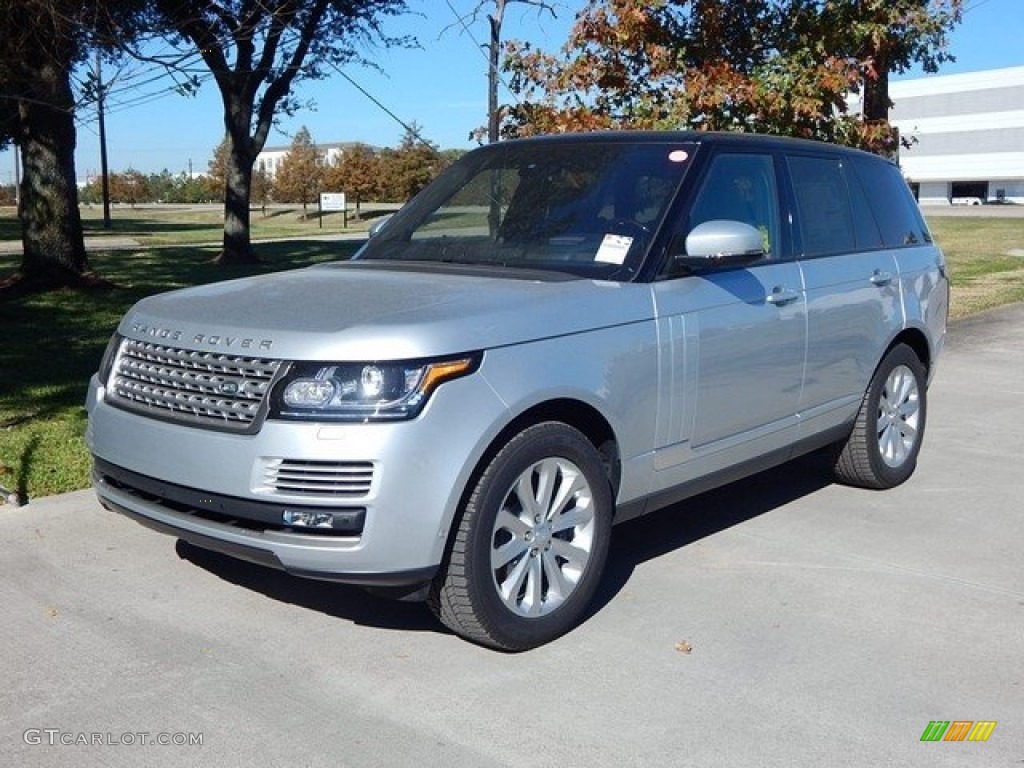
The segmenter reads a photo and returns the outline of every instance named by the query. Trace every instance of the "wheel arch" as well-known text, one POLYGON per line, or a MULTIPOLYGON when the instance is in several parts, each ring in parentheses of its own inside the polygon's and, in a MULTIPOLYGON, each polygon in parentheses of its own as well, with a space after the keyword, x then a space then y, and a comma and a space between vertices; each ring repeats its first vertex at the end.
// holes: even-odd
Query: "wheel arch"
POLYGON ((621 475, 618 441, 614 431, 607 419, 593 406, 580 400, 569 398, 556 398, 533 405, 512 419, 495 437, 488 445, 478 462, 467 488, 471 488, 475 479, 494 456, 513 436, 533 425, 548 421, 560 422, 576 429, 584 435, 602 455, 614 498, 617 494, 621 475))
POLYGON ((930 374, 933 358, 931 347, 927 337, 923 331, 915 327, 907 327, 894 337, 879 359, 881 362, 895 346, 902 344, 908 346, 916 355, 924 367, 926 374, 930 374))

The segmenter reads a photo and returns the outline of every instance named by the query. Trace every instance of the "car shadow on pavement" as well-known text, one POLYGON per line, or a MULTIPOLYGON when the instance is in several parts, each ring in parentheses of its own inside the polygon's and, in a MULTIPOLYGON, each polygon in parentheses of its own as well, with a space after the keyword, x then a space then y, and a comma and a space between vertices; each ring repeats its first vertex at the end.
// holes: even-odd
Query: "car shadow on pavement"
POLYGON ((222 579, 231 583, 262 594, 273 600, 295 605, 358 624, 388 629, 423 631, 448 632, 434 617, 423 602, 407 602, 379 597, 355 586, 299 577, 198 547, 179 539, 175 548, 180 557, 222 579))
MULTIPOLYGON (((624 588, 638 565, 763 514, 829 485, 833 482, 828 457, 818 452, 615 527, 605 573, 585 621, 596 614, 624 588)), ((450 633, 430 612, 423 602, 406 602, 384 598, 353 586, 302 578, 203 549, 179 540, 176 549, 180 557, 226 581, 260 593, 274 600, 299 606, 358 624, 385 629, 450 633)))
POLYGON ((637 566, 756 517, 829 486, 834 482, 830 455, 824 451, 819 451, 714 490, 695 496, 673 505, 617 526, 613 530, 612 539, 604 576, 587 617, 595 615, 625 587, 637 566))

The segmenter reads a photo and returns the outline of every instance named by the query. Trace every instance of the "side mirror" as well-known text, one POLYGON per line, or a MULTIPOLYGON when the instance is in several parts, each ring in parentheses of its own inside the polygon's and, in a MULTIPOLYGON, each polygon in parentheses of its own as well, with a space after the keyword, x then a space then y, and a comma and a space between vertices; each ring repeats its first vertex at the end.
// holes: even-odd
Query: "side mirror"
POLYGON ((382 217, 376 221, 368 228, 367 232, 368 238, 375 238, 385 226, 393 214, 389 214, 382 217))
POLYGON ((747 224, 732 220, 711 220, 698 225, 685 238, 685 253, 676 255, 675 260, 677 264, 691 268, 701 268, 725 266, 737 266, 752 263, 766 255, 762 233, 757 229, 747 224))

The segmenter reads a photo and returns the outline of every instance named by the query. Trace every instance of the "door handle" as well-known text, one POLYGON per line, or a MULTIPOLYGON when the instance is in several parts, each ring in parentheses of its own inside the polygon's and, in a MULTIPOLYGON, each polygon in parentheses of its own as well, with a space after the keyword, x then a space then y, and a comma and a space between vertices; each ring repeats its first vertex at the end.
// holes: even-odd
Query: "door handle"
POLYGON ((875 285, 880 287, 885 286, 890 284, 893 278, 891 273, 876 269, 870 278, 870 282, 875 285))
POLYGON ((800 296, 799 292, 789 289, 785 289, 780 286, 776 286, 766 299, 767 303, 777 306, 782 306, 797 300, 800 296))

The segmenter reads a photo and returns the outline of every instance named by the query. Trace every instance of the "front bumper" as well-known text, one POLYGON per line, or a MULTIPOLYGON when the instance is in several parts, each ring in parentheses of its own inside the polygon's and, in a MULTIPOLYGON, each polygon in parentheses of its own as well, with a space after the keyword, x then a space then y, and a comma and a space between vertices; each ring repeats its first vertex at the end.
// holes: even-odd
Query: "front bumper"
POLYGON ((489 440, 487 425, 499 422, 505 407, 479 376, 453 381, 438 390, 417 419, 397 423, 328 425, 268 420, 255 435, 229 434, 147 418, 104 403, 102 387, 94 376, 89 389, 87 444, 94 457, 94 484, 101 504, 148 526, 206 548, 303 576, 364 585, 397 586, 419 584, 432 578, 441 561, 451 522, 469 475, 489 440), (280 461, 372 465, 372 479, 357 491, 342 498, 313 490, 295 493, 267 482, 267 468, 280 461), (281 513, 287 510, 320 510, 334 514, 334 529, 297 529, 283 523, 281 513))
MULTIPOLYGON (((431 580, 437 572, 437 565, 404 571, 372 572, 333 571, 330 566, 307 571, 306 564, 318 555, 343 553, 345 547, 358 539, 342 542, 339 537, 327 538, 269 530, 237 528, 234 522, 222 523, 202 517, 207 510, 183 508, 173 499, 148 496, 144 491, 115 479, 130 474, 98 460, 93 472, 93 480, 99 500, 105 508, 121 513, 154 530, 174 536, 202 548, 300 576, 366 586, 395 587, 418 585, 431 580)), ((180 489, 186 495, 210 495, 188 489, 180 489)), ((153 486, 144 482, 139 485, 153 486)))

